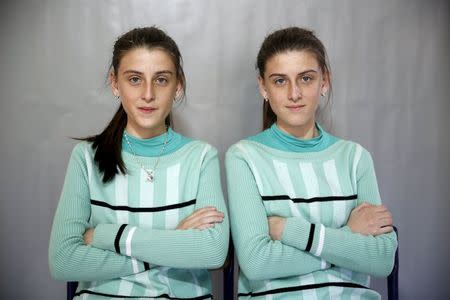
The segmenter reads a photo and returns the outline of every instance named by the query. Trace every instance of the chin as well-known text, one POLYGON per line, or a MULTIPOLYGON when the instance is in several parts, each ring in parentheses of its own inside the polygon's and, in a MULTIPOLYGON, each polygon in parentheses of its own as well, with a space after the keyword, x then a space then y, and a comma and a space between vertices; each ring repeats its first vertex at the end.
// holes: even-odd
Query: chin
POLYGON ((298 120, 289 120, 286 122, 284 123, 291 127, 297 128, 307 126, 309 125, 311 121, 309 120, 300 120, 296 119, 298 120))

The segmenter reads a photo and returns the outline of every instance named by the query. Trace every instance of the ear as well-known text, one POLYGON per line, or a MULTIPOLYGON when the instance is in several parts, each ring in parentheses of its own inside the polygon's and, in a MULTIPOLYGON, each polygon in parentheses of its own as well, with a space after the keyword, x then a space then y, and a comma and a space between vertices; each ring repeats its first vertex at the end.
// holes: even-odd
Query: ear
POLYGON ((330 85, 330 81, 331 79, 329 73, 325 73, 323 76, 321 86, 320 91, 322 95, 326 95, 328 93, 330 85))
POLYGON ((267 99, 268 97, 265 85, 264 77, 263 79, 259 74, 258 79, 258 83, 259 91, 261 95, 264 99, 267 99))
POLYGON ((176 91, 175 97, 176 99, 180 99, 183 95, 184 91, 183 90, 183 85, 181 81, 178 81, 176 91))
POLYGON ((114 73, 114 71, 111 71, 109 74, 109 79, 113 95, 117 97, 120 96, 117 79, 114 73))

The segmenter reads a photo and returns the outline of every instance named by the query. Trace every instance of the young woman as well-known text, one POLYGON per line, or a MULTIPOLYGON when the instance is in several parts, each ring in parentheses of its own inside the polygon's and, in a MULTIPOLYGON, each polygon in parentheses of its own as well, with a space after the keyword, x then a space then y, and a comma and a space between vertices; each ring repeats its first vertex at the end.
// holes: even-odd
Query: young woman
POLYGON ((154 27, 134 29, 119 37, 114 46, 110 75, 112 91, 120 102, 118 110, 104 131, 76 145, 71 156, 59 204, 55 216, 50 240, 49 255, 50 271, 55 279, 79 282, 75 299, 146 298, 212 299, 209 270, 221 267, 227 254, 229 233, 227 215, 221 188, 217 151, 206 143, 187 138, 172 130, 170 115, 172 104, 184 96, 185 80, 180 52, 174 41, 162 31, 154 27))
POLYGON ((331 74, 324 46, 311 31, 294 27, 272 32, 264 41, 257 56, 258 79, 260 92, 264 100, 264 131, 239 142, 228 150, 226 159, 231 229, 240 267, 239 299, 380 299, 379 294, 369 288, 369 275, 386 276, 391 272, 397 244, 390 213, 381 203, 371 155, 357 143, 340 139, 329 134, 317 123, 316 116, 319 103, 331 90, 331 74))

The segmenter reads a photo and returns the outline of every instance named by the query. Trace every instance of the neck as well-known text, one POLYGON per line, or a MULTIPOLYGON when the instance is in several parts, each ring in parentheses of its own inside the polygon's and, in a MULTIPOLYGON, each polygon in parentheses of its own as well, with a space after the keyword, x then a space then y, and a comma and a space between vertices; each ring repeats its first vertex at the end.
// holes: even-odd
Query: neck
POLYGON ((288 134, 300 139, 310 139, 318 136, 318 133, 315 125, 315 121, 313 119, 311 122, 302 126, 289 126, 285 124, 282 124, 279 122, 276 123, 279 129, 288 134))
POLYGON ((133 126, 131 124, 127 124, 126 128, 125 129, 128 133, 135 137, 143 139, 149 139, 160 135, 166 132, 166 128, 165 124, 158 125, 157 127, 149 129, 137 129, 133 126))

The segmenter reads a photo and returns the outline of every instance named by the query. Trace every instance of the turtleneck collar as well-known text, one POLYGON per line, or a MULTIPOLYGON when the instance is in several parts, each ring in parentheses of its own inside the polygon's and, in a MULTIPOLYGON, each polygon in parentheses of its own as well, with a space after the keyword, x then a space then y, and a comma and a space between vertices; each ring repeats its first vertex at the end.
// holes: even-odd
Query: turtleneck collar
POLYGON ((169 127, 166 133, 150 138, 146 139, 142 139, 131 135, 127 132, 125 130, 122 139, 122 150, 127 152, 133 154, 133 150, 137 156, 143 156, 150 157, 157 156, 161 155, 161 151, 164 146, 164 142, 166 145, 164 151, 162 154, 163 155, 169 154, 177 150, 191 140, 179 134, 174 131, 169 127), (131 145, 132 151, 130 148, 125 138, 125 134, 126 134, 131 145))
POLYGON ((316 152, 321 151, 327 148, 338 140, 337 138, 329 134, 316 122, 316 127, 318 131, 318 136, 310 139, 301 139, 284 132, 274 123, 272 126, 259 134, 248 138, 250 140, 266 145, 266 146, 280 150, 294 152, 316 152))

